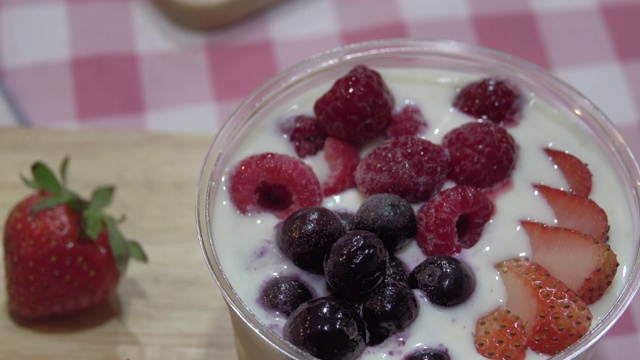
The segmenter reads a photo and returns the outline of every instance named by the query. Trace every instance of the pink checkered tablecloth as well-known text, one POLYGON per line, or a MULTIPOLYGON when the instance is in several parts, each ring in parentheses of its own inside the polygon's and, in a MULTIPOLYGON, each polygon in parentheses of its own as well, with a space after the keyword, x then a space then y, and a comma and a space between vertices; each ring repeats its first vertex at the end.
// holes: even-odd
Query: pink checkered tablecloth
MULTIPOLYGON (((372 39, 407 37, 452 39, 483 45, 522 57, 549 70, 584 93, 612 119, 630 143, 635 155, 640 155, 640 0, 632 0, 312 0, 283 1, 256 15, 225 28, 204 32, 185 30, 168 21, 149 0, 88 1, 76 0, 0 0, 0 89, 8 100, 14 118, 0 121, 0 125, 15 125, 69 128, 114 128, 183 133, 214 133, 243 97, 277 72, 312 55, 336 46, 372 39)), ((630 308, 599 345, 594 359, 636 359, 640 348, 640 298, 630 308)))

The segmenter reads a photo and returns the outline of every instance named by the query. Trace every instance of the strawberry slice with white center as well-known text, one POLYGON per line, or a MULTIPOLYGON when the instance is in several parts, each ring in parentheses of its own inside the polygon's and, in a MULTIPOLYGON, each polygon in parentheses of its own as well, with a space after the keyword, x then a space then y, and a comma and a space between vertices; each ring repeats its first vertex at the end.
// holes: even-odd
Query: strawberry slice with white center
POLYGON ((500 307, 492 312, 480 318, 476 324, 475 337, 475 346, 478 353, 486 358, 498 360, 506 359, 513 360, 525 360, 527 347, 525 333, 525 326, 520 318, 504 307, 500 307))
POLYGON ((565 152, 548 148, 543 149, 551 160, 562 173, 564 177, 567 181, 569 186, 569 190, 575 194, 587 197, 590 195, 592 186, 592 174, 585 163, 575 156, 565 152))
POLYGON ((507 294, 506 308, 519 317, 525 326, 525 334, 528 346, 534 351, 550 355, 556 354, 564 350, 576 342, 587 333, 591 325, 592 315, 587 305, 565 284, 553 276, 544 267, 530 260, 518 258, 496 264, 505 285, 507 294))
POLYGON ((599 240, 608 240, 608 232, 609 228, 607 215, 603 209, 595 202, 591 199, 577 194, 543 185, 533 185, 538 193, 543 196, 554 212, 557 221, 554 225, 575 230, 594 237, 599 240))
POLYGON ((529 221, 522 221, 521 225, 529 237, 532 248, 532 260, 546 268, 551 274, 562 281, 578 295, 587 304, 591 304, 600 299, 611 283, 616 274, 619 263, 616 254, 611 250, 609 245, 592 237, 573 230, 529 221))

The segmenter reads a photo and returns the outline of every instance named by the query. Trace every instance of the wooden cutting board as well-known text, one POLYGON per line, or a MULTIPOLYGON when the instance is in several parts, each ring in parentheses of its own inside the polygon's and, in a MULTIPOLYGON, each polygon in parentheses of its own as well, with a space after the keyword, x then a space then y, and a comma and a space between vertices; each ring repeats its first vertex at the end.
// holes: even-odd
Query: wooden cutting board
POLYGON ((211 29, 227 25, 242 19, 267 7, 281 0, 154 0, 154 2, 165 15, 179 25, 190 28, 199 29, 211 29))
POLYGON ((30 175, 29 166, 35 160, 42 160, 56 169, 65 155, 70 155, 69 182, 81 195, 88 196, 94 186, 106 184, 117 184, 115 198, 108 212, 115 216, 126 213, 127 219, 122 225, 123 232, 130 238, 138 240, 145 248, 150 258, 148 265, 132 261, 113 298, 95 309, 63 320, 22 323, 8 316, 3 265, 0 270, 0 359, 132 359, 235 359, 234 341, 227 308, 204 262, 197 238, 195 220, 195 191, 202 162, 213 136, 204 137, 109 131, 75 131, 32 129, 0 128, 0 218, 1 228, 12 205, 29 192, 19 179, 18 174, 30 175))

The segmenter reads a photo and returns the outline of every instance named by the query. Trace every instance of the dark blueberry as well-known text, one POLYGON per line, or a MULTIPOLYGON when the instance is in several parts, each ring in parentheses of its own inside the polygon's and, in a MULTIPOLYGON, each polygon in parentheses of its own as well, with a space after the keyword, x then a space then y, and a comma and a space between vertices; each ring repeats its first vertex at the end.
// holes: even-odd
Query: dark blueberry
POLYGON ((286 340, 316 357, 323 360, 342 360, 355 359, 364 351, 366 333, 364 321, 355 309, 348 304, 334 298, 323 297, 311 300, 303 304, 291 313, 284 326, 283 335, 286 340))
POLYGON ((432 256, 427 258, 412 270, 408 277, 408 285, 412 288, 419 289, 423 291, 428 299, 434 304, 446 307, 454 306, 462 303, 468 299, 472 294, 475 288, 475 277, 471 270, 466 264, 455 258, 448 256, 432 256))
POLYGON ((356 230, 348 232, 334 243, 325 259, 324 266, 325 277, 330 288, 339 296, 351 299, 356 299, 369 292, 383 281, 385 274, 389 255, 382 242, 376 235, 367 231, 356 230))
POLYGON ((450 360, 448 353, 444 351, 436 349, 432 349, 426 348, 428 349, 422 349, 414 352, 405 357, 405 360, 450 360))
POLYGON ((299 306, 303 303, 314 298, 313 294, 308 285, 299 280, 289 277, 280 277, 269 280, 262 289, 261 294, 261 302, 269 309, 288 315, 299 306))
POLYGON ((410 239, 415 236, 417 229, 415 212, 409 202, 397 195, 391 194, 374 194, 367 198, 357 210, 355 222, 356 229, 369 231, 378 235, 388 249, 392 251, 403 245, 410 239))
POLYGON ((389 280, 398 281, 396 282, 406 283, 408 272, 407 268, 403 261, 398 258, 394 256, 390 256, 388 261, 388 265, 386 271, 386 278, 389 280))
POLYGON ((314 273, 319 274, 323 274, 323 264, 324 258, 335 241, 345 234, 346 230, 340 217, 335 213, 327 208, 319 207, 312 207, 299 210, 287 217, 278 228, 276 234, 276 240, 279 247, 285 256, 292 260, 293 263, 302 269, 314 273))
POLYGON ((412 290, 404 283, 389 280, 385 282, 372 291, 362 305, 362 315, 369 332, 369 338, 368 345, 376 345, 382 342, 390 335, 406 328, 417 318, 419 311, 418 302, 416 297, 412 290))

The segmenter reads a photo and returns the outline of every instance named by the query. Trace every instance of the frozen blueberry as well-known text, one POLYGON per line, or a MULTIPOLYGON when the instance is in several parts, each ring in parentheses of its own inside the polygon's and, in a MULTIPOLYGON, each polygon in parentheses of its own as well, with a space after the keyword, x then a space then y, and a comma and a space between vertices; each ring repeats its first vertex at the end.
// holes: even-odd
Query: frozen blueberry
POLYGON ((427 349, 422 349, 414 352, 405 357, 405 360, 451 360, 447 352, 438 349, 426 348, 427 349))
POLYGON ((362 352, 366 345, 365 341, 366 333, 364 321, 355 309, 348 304, 334 298, 324 297, 311 300, 303 304, 291 313, 284 326, 283 333, 285 339, 294 345, 323 360, 345 360, 356 359, 362 352))
POLYGON ((475 288, 475 278, 470 268, 464 263, 454 257, 446 256, 432 256, 427 258, 412 270, 408 277, 408 285, 412 288, 422 290, 430 301, 435 304, 446 307, 454 306, 462 303, 468 299, 472 294, 475 288))
POLYGON ((389 255, 382 242, 376 235, 368 231, 354 230, 347 233, 334 243, 324 261, 324 273, 329 287, 339 296, 351 299, 356 299, 374 289, 384 279, 389 255))
POLYGON ((341 218, 335 213, 327 208, 319 207, 311 207, 296 211, 284 220, 277 230, 276 235, 277 244, 284 255, 293 261, 293 263, 302 269, 314 273, 319 274, 323 274, 323 264, 324 258, 335 241, 345 234, 346 230, 341 218))
POLYGON ((402 283, 406 283, 408 272, 407 268, 403 261, 398 258, 394 256, 390 256, 388 261, 388 265, 386 271, 386 279, 396 281, 402 283))
POLYGON ((261 302, 269 309, 288 315, 299 306, 303 303, 313 298, 313 294, 308 285, 301 281, 290 277, 279 277, 269 280, 262 289, 261 294, 261 302))
POLYGON ((369 196, 361 205, 358 209, 356 213, 355 223, 356 229, 369 231, 375 233, 383 242, 387 248, 391 251, 403 245, 416 234, 416 215, 410 203, 398 195, 382 193, 369 196))
POLYGON ((342 220, 345 227, 347 231, 355 230, 355 213, 353 213, 347 210, 337 210, 336 212, 338 215, 342 220))
POLYGON ((419 311, 418 302, 413 292, 406 284, 390 280, 385 282, 372 291, 362 305, 362 315, 367 327, 369 334, 368 345, 376 345, 382 342, 390 335, 406 328, 417 318, 419 311))

